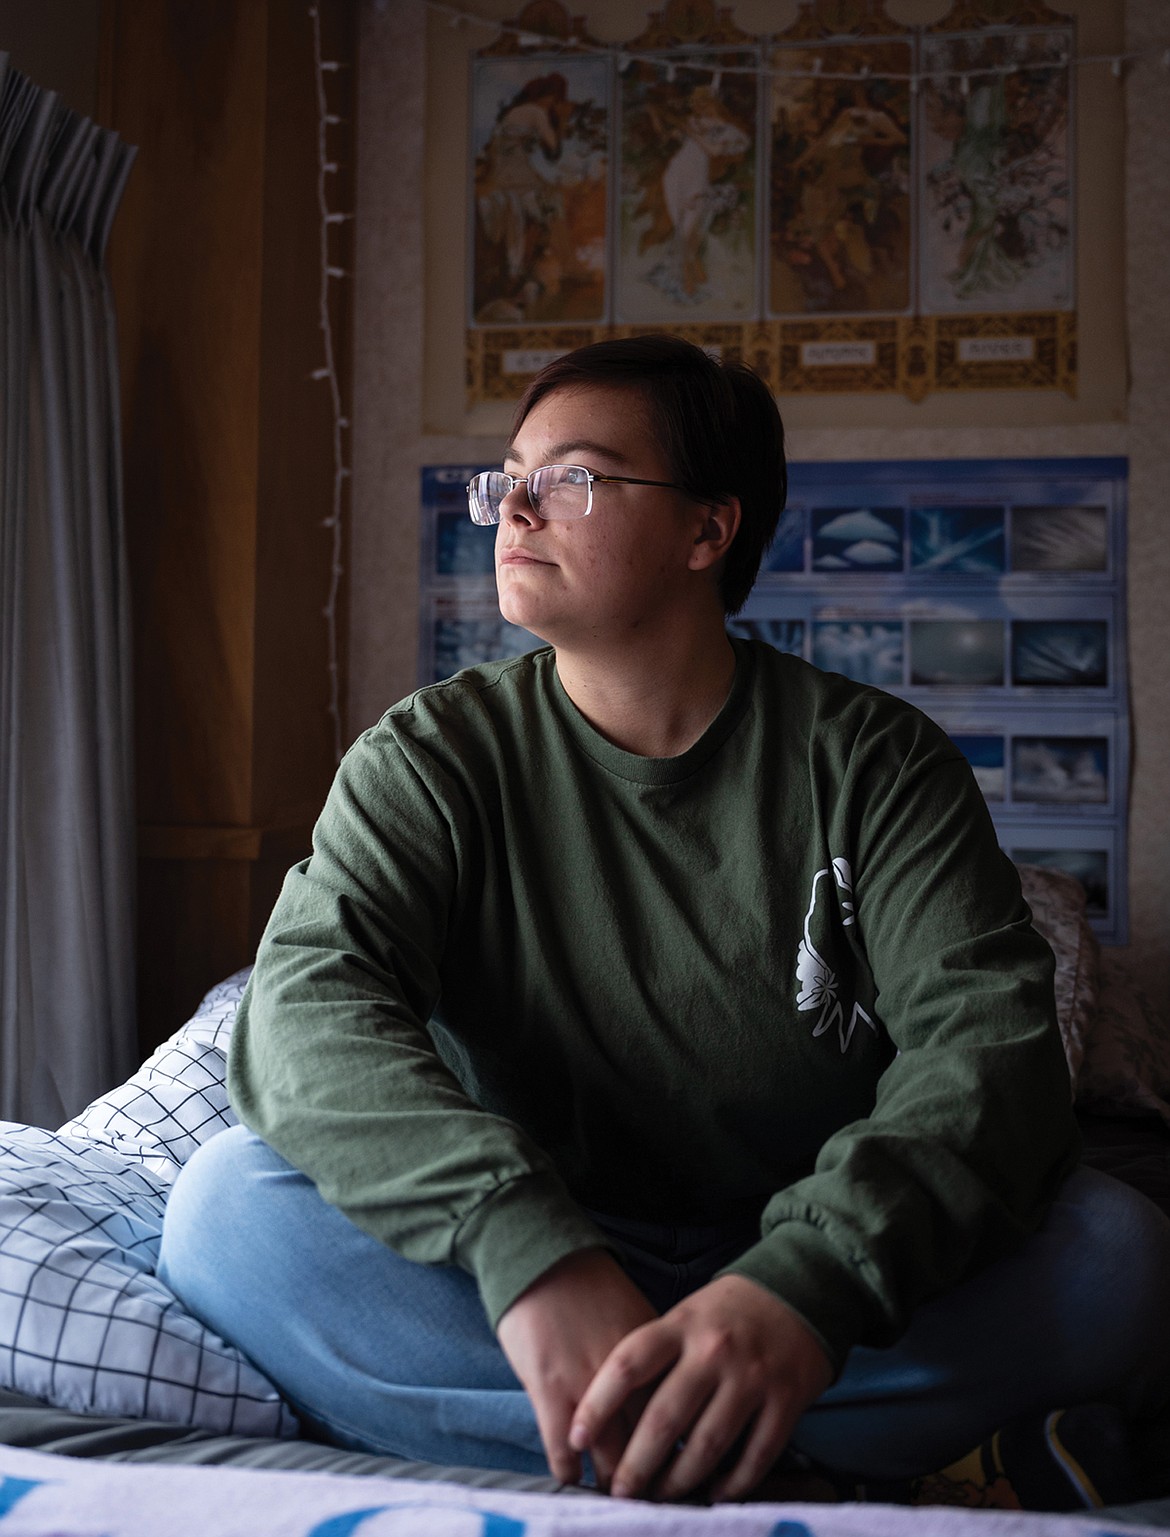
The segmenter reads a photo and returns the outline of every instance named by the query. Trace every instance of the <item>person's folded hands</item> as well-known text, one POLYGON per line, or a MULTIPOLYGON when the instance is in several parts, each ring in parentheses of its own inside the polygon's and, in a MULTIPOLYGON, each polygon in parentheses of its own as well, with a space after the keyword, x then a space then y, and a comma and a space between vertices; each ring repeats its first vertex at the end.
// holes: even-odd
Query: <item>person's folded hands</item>
POLYGON ((577 1452, 612 1443, 612 1426, 655 1384, 608 1482, 614 1496, 679 1499, 699 1489, 720 1469, 710 1494, 712 1500, 745 1498, 776 1463, 802 1413, 829 1385, 833 1370, 822 1346, 803 1320, 774 1294, 744 1276, 728 1275, 715 1279, 662 1316, 635 1329, 611 1350, 582 1397, 571 1422, 570 1443, 577 1452))
MULTIPOLYGON (((654 1308, 608 1252, 599 1248, 576 1252, 557 1263, 521 1295, 502 1316, 496 1329, 499 1342, 532 1402, 551 1472, 564 1483, 576 1483, 581 1477, 581 1458, 569 1442, 569 1428, 576 1405, 615 1345, 656 1315, 654 1308)), ((603 1488, 609 1482, 641 1407, 642 1396, 634 1393, 611 1415, 590 1446, 595 1471, 603 1488)))

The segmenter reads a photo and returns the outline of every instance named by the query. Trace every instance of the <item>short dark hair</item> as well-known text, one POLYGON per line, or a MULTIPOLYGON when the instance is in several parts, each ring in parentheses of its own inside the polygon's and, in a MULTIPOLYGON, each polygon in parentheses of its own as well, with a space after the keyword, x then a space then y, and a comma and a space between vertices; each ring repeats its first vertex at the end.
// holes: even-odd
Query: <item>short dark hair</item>
POLYGON ((717 505, 737 496, 741 505, 741 524, 720 573, 720 592, 728 616, 740 610, 754 583, 764 553, 773 538, 788 493, 783 428, 776 402, 761 378, 745 363, 718 361, 703 349, 675 336, 654 334, 604 341, 581 347, 551 362, 531 381, 516 409, 512 429, 513 438, 536 405, 552 392, 565 388, 607 385, 638 389, 674 480, 699 501, 717 505))

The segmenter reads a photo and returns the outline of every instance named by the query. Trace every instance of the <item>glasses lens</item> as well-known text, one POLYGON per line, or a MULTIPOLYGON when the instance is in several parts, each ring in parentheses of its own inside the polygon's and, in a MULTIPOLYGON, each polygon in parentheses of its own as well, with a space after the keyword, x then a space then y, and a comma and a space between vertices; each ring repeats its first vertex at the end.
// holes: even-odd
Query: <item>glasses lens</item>
POLYGON ((511 488, 511 477, 497 471, 478 473, 467 486, 470 518, 478 525, 495 525, 500 521, 500 504, 511 488))
POLYGON ((581 466, 565 465, 553 465, 536 470, 529 478, 529 494, 539 517, 548 520, 570 520, 584 517, 590 509, 590 485, 589 472, 581 466))

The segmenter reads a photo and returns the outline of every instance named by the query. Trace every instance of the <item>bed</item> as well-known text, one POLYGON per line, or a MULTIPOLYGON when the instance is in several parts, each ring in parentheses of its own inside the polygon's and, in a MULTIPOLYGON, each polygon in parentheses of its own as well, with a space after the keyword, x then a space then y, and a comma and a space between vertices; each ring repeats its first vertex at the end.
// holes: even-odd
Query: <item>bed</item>
MULTIPOLYGON (((767 1532, 776 1537, 826 1537, 837 1532, 957 1533, 972 1519, 986 1532, 1013 1521, 1037 1532, 1083 1532, 1082 1517, 858 1505, 649 1508, 491 1470, 444 1468, 346 1452, 305 1439, 276 1390, 241 1354, 187 1313, 153 1273, 167 1192, 196 1146, 234 1121, 225 1090, 226 1050, 247 969, 213 987, 190 1019, 134 1075, 56 1131, 0 1122, 0 1534, 185 1532, 174 1512, 190 1504, 192 1533, 309 1533, 340 1537, 352 1531, 484 1532, 489 1537, 548 1530, 664 1533, 767 1532)), ((1100 953, 1086 922, 1081 889, 1068 875, 1024 867, 1021 874, 1035 920, 1056 951, 1058 1012, 1085 1141, 1085 1160, 1139 1187, 1170 1215, 1170 1041, 1112 956, 1100 953)), ((1116 1526, 1170 1529, 1170 1422, 1155 1428, 1141 1449, 1141 1503, 1087 1513, 1101 1532, 1116 1526)))

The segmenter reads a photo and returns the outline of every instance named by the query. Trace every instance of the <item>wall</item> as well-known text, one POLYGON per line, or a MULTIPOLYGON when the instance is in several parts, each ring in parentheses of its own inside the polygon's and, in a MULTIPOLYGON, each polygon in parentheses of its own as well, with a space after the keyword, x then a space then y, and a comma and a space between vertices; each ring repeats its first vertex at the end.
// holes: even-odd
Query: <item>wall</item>
MULTIPOLYGON (((318 98, 310 8, 283 0, 106 0, 102 118, 140 150, 111 239, 109 262, 121 343, 125 516, 133 610, 138 844, 139 1031, 144 1051, 184 1021, 207 988, 251 959, 288 866, 310 850, 311 831, 335 769, 325 608, 331 588, 334 422, 328 387, 312 377, 325 358, 320 321, 321 218, 318 203, 318 98)), ((325 57, 346 61, 330 92, 334 206, 351 207, 352 0, 317 0, 325 57)), ((341 376, 348 372, 348 291, 340 282, 329 291, 341 376)), ((348 267, 348 225, 329 232, 330 261, 348 267)))
MULTIPOLYGON (((1081 200, 1082 387, 1078 401, 971 394, 915 407, 904 401, 781 400, 795 459, 1121 454, 1131 461, 1130 647, 1135 731, 1130 845, 1131 963, 1152 997, 1170 1007, 1170 711, 1166 706, 1167 656, 1170 652, 1170 543, 1164 535, 1161 489, 1170 479, 1170 319, 1163 301, 1170 200, 1170 151, 1162 125, 1170 120, 1170 73, 1155 60, 1134 68, 1123 83, 1084 70, 1078 126, 1082 172, 1095 186, 1095 203, 1081 200), (1129 347, 1129 396, 1124 374, 1126 330, 1129 347)), ((473 434, 463 418, 457 350, 464 315, 444 271, 461 259, 465 178, 459 69, 434 64, 474 45, 418 0, 361 0, 360 45, 349 723, 352 736, 416 683, 419 465, 473 460, 498 451, 504 416, 475 419, 473 434), (432 77, 426 98, 429 31, 432 77), (445 430, 423 430, 440 419, 445 430)), ((1119 46, 1120 8, 1110 0, 1065 0, 1058 8, 1077 14, 1082 53, 1119 46)), ((1124 45, 1160 52, 1167 42, 1162 0, 1126 0, 1124 45)), ((749 30, 785 25, 795 5, 758 7, 747 0, 735 12, 749 30)), ((931 19, 947 11, 945 0, 891 0, 890 11, 905 20, 931 19)), ((477 0, 480 13, 510 17, 521 6, 477 0)))
POLYGON ((98 68, 101 0, 2 0, 0 7, 0 52, 9 52, 11 66, 22 71, 41 86, 58 92, 65 104, 84 117, 96 117, 98 101, 98 68))

